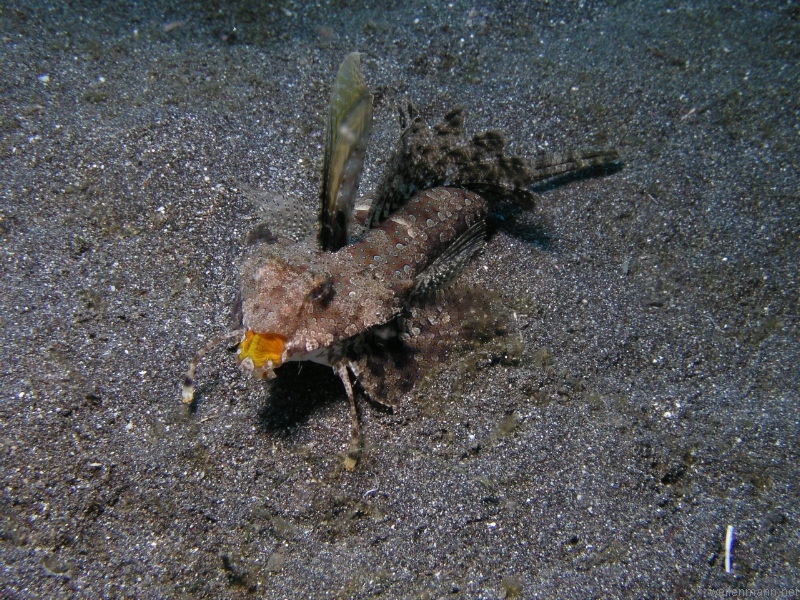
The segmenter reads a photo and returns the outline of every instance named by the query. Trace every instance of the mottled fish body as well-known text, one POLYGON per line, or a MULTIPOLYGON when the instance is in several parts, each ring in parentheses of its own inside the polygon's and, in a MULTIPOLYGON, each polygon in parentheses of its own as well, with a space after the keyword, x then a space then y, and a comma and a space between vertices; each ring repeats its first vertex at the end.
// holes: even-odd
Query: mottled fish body
POLYGON ((489 205, 482 197, 463 189, 436 188, 418 193, 388 219, 375 228, 368 230, 361 239, 335 252, 321 252, 309 241, 285 245, 260 245, 251 249, 242 267, 242 301, 243 327, 263 337, 273 335, 285 340, 279 356, 272 352, 267 356, 249 352, 250 344, 239 353, 243 367, 257 375, 271 377, 271 370, 285 362, 295 360, 313 360, 334 366, 342 357, 339 352, 344 341, 390 320, 433 290, 443 288, 482 244, 485 236, 484 221, 489 205))

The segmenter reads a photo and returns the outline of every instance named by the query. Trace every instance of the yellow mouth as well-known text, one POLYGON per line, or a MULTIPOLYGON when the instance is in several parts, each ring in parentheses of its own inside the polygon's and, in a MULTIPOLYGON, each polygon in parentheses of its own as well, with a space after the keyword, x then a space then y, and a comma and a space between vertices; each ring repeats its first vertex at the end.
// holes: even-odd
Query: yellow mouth
POLYGON ((239 348, 238 357, 240 363, 249 358, 252 362, 254 369, 260 369, 266 364, 272 367, 277 367, 281 365, 281 359, 285 344, 288 338, 279 334, 271 333, 256 333, 249 329, 245 334, 245 339, 241 341, 239 348))

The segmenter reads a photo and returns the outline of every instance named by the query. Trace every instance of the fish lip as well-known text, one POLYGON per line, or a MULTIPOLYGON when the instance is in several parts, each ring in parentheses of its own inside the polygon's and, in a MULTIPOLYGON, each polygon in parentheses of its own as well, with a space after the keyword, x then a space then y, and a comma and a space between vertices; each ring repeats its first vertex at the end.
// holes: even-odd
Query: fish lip
POLYGON ((277 366, 273 365, 272 361, 266 361, 262 366, 257 368, 255 366, 251 357, 247 357, 239 363, 239 366, 242 371, 249 373, 259 379, 266 379, 270 380, 275 378, 276 374, 274 370, 277 366))
POLYGON ((252 330, 246 330, 237 350, 237 359, 242 370, 250 373, 259 378, 271 379, 275 377, 274 370, 286 361, 288 336, 273 332, 256 332, 252 330))

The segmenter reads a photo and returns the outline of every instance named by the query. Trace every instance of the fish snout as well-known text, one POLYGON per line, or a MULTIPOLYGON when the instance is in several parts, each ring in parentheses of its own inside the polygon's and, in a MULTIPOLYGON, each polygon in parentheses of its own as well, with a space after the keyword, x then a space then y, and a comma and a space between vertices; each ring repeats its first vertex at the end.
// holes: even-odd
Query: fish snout
POLYGON ((246 330, 244 339, 240 342, 237 357, 240 368, 244 371, 249 372, 261 379, 271 379, 275 377, 274 369, 280 366, 284 361, 284 356, 287 337, 276 333, 258 333, 251 330, 246 330))

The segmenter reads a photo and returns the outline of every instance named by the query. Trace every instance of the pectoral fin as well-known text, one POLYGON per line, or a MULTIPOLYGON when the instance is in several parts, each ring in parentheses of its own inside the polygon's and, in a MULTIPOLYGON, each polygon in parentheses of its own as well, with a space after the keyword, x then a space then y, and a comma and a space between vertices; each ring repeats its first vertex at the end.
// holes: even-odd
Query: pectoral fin
MULTIPOLYGON (((437 302, 408 309, 403 315, 371 331, 359 345, 350 347, 349 366, 370 399, 388 407, 393 407, 398 400, 423 380, 437 381, 436 372, 453 357, 482 356, 508 361, 520 356, 524 349, 515 318, 497 294, 483 289, 464 286, 457 283, 437 296, 437 302)), ((474 377, 474 361, 468 359, 456 368, 471 368, 474 377)), ((439 398, 440 388, 435 395, 423 392, 420 396, 439 398)))
POLYGON ((329 120, 324 159, 321 195, 319 240, 322 250, 336 251, 348 242, 348 226, 351 221, 359 179, 361 175, 366 149, 372 129, 372 97, 364 81, 360 65, 360 54, 355 52, 348 55, 340 66, 331 95, 329 120))
POLYGON ((417 276, 410 295, 407 301, 408 305, 418 304, 438 291, 449 287, 459 276, 473 254, 483 246, 486 236, 486 224, 485 220, 480 220, 468 229, 448 247, 439 257, 417 276))

